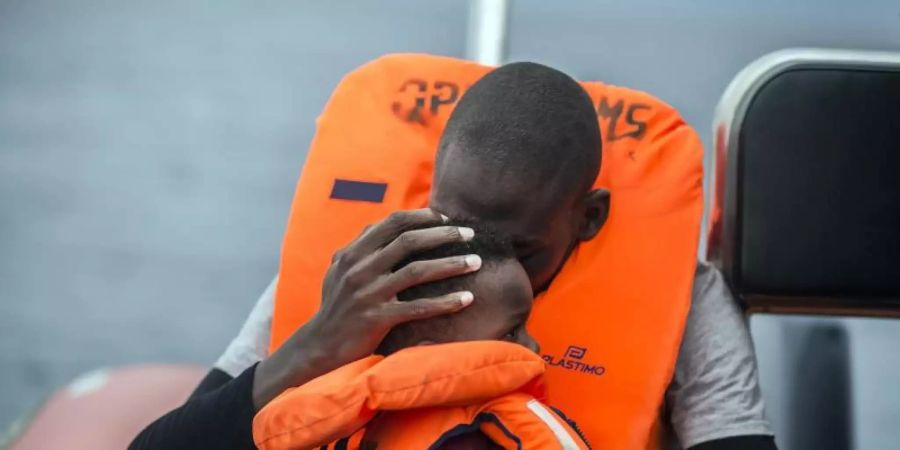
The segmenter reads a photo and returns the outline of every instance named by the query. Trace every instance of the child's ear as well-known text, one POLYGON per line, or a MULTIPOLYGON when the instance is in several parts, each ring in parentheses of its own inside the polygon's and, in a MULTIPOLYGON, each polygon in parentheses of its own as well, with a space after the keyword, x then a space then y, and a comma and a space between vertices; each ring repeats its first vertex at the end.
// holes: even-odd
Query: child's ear
POLYGON ((595 237, 607 220, 609 212, 610 200, 610 194, 608 190, 598 188, 587 193, 582 202, 582 212, 581 223, 577 235, 578 239, 582 241, 586 241, 595 237))

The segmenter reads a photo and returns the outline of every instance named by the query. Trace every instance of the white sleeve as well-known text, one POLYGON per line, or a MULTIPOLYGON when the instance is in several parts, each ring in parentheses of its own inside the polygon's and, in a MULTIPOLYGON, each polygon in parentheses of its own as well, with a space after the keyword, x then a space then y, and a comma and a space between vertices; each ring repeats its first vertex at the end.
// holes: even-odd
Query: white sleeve
POLYGON ((260 297, 237 335, 230 343, 224 352, 214 364, 214 368, 220 369, 235 378, 249 367, 266 356, 270 339, 272 318, 274 309, 274 293, 277 280, 276 276, 260 297))
POLYGON ((675 375, 668 389, 666 400, 671 422, 682 448, 688 448, 701 443, 734 436, 757 435, 772 435, 772 429, 765 416, 763 399, 759 387, 757 363, 747 321, 721 274, 714 268, 698 262, 694 283, 691 307, 676 365, 675 375))

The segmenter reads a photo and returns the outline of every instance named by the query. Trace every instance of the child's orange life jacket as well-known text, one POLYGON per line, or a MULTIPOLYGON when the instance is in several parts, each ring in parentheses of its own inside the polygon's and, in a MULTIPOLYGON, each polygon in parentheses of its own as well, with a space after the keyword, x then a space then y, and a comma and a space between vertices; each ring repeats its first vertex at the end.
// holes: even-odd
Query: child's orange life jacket
POLYGON ((349 450, 370 448, 384 450, 436 449, 449 439, 462 433, 480 431, 502 448, 512 450, 583 450, 589 447, 566 420, 543 403, 546 396, 544 380, 545 364, 539 356, 522 346, 500 341, 475 341, 407 348, 385 358, 373 355, 338 369, 297 388, 287 390, 258 413, 253 422, 254 441, 260 450, 301 450, 319 448, 330 443, 349 450))
MULTIPOLYGON (((672 107, 645 93, 597 82, 583 84, 595 104, 603 138, 602 168, 594 186, 610 190, 611 208, 608 220, 597 237, 578 246, 547 290, 537 298, 527 328, 541 345, 555 404, 578 422, 592 444, 605 449, 654 448, 662 400, 672 375, 690 303, 702 209, 702 146, 697 136, 672 107)), ((317 122, 317 129, 298 183, 283 244, 272 329, 271 351, 278 347, 319 309, 322 283, 334 252, 355 239, 366 225, 380 221, 393 211, 427 207, 438 140, 452 109, 466 89, 492 68, 456 59, 426 55, 404 54, 382 57, 351 72, 338 85, 317 122)))

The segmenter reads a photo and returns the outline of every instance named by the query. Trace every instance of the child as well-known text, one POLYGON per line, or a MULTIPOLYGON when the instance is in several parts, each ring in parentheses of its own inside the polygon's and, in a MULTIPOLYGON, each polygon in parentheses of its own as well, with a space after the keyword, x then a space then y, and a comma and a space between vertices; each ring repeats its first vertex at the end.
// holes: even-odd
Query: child
POLYGON ((417 255, 397 268, 421 261, 475 253, 482 258, 482 268, 476 272, 413 287, 397 295, 400 301, 438 296, 453 292, 470 291, 476 297, 472 305, 459 313, 397 326, 387 335, 374 355, 347 365, 295 389, 288 390, 262 409, 254 420, 254 439, 260 450, 330 448, 327 444, 336 440, 334 448, 357 449, 492 449, 496 448, 573 449, 588 448, 572 423, 540 402, 547 396, 543 381, 544 363, 537 354, 538 346, 524 328, 534 300, 529 279, 508 242, 488 230, 479 229, 470 242, 447 245, 417 255))
POLYGON ((417 345, 480 340, 504 340, 521 344, 537 353, 539 349, 538 345, 525 329, 525 324, 531 311, 533 296, 529 278, 515 257, 511 244, 496 233, 482 228, 475 235, 471 241, 445 245, 429 251, 422 252, 399 264, 398 268, 417 262, 469 254, 478 254, 482 260, 482 268, 474 273, 414 286, 399 293, 398 300, 403 301, 433 297, 467 290, 474 293, 477 299, 471 306, 455 314, 398 325, 385 338, 376 352, 385 356, 404 348, 417 345))

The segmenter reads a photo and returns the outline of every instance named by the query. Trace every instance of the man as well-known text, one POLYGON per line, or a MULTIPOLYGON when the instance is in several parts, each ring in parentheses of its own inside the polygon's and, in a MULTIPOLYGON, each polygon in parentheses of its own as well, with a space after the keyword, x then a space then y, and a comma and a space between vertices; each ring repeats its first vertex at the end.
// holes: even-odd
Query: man
MULTIPOLYGON (((412 253, 471 236, 472 229, 446 226, 447 218, 475 219, 514 237, 513 246, 536 294, 547 287, 577 244, 594 238, 606 220, 610 195, 601 189, 590 190, 600 168, 600 135, 594 109, 585 91, 567 75, 538 64, 511 64, 491 72, 470 88, 459 102, 443 134, 437 156, 429 210, 399 212, 371 227, 337 254, 325 279, 319 313, 270 356, 265 357, 273 305, 271 287, 262 297, 241 332, 197 390, 195 398, 150 426, 135 442, 132 448, 178 448, 186 442, 224 448, 253 448, 248 435, 253 414, 286 388, 297 386, 346 363, 370 355, 393 326, 409 321, 456 312, 472 303, 472 298, 456 294, 404 303, 393 299, 397 293, 415 284, 478 270, 481 261, 475 256, 449 258, 412 264, 398 271, 391 270, 412 253)), ((718 273, 701 264, 697 269, 692 306, 674 379, 666 396, 671 424, 683 447, 701 449, 775 448, 757 385, 755 361, 745 322, 718 273)))

